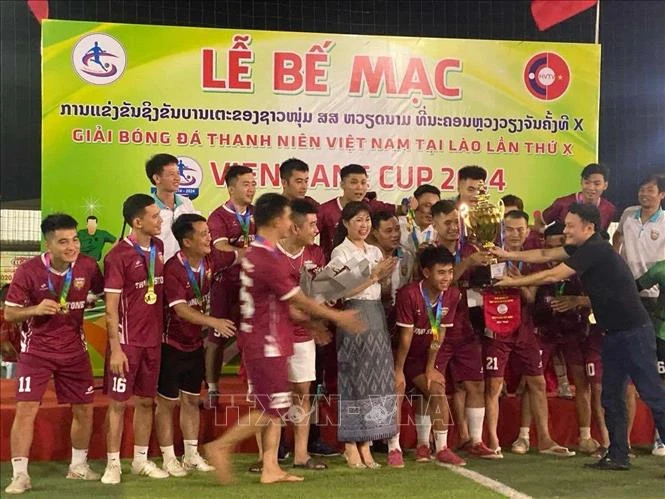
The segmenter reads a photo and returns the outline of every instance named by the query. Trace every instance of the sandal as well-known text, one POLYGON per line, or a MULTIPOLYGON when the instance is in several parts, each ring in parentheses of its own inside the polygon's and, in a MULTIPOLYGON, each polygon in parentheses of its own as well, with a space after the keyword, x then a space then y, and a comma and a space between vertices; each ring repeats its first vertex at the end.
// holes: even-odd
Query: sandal
POLYGON ((575 451, 571 451, 565 447, 558 445, 553 445, 551 448, 539 450, 540 454, 550 455, 558 457, 572 457, 576 455, 575 451))
POLYGON ((257 462, 251 465, 248 470, 251 473, 262 473, 262 461, 257 461, 257 462))
POLYGON ((293 468, 297 469, 318 470, 323 470, 328 469, 328 465, 323 462, 315 460, 310 457, 305 463, 301 464, 296 464, 294 461, 293 468))

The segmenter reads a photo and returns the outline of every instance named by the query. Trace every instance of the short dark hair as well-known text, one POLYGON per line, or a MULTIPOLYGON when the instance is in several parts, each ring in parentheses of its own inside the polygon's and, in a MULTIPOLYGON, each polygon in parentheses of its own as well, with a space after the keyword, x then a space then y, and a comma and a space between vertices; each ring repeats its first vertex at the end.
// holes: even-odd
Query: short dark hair
POLYGON ((352 174, 362 174, 368 177, 366 169, 362 166, 357 164, 350 164, 343 167, 340 171, 340 177, 342 181, 348 176, 352 174))
POLYGON ((62 213, 55 213, 47 216, 41 221, 41 231, 43 236, 47 236, 48 233, 63 229, 77 229, 78 223, 72 216, 62 213))
POLYGON ((379 211, 372 214, 371 219, 372 225, 372 229, 377 230, 380 228, 381 222, 390 220, 396 217, 394 214, 386 211, 379 211))
POLYGON ((260 196, 256 202, 254 210, 254 216, 255 224, 257 229, 268 225, 275 219, 283 215, 285 208, 290 205, 288 199, 280 194, 274 193, 267 193, 260 196))
POLYGON ((254 173, 252 169, 246 166, 242 165, 234 164, 229 167, 224 177, 224 181, 227 186, 228 187, 234 184, 238 177, 242 175, 254 173))
POLYGON ((454 265, 455 261, 455 257, 447 249, 442 247, 428 246, 419 254, 419 262, 421 269, 431 269, 435 264, 448 265, 454 265))
POLYGON ((572 203, 569 209, 568 213, 577 215, 583 221, 594 225, 594 231, 601 231, 601 222, 600 213, 597 207, 593 205, 582 203, 572 203))
POLYGON ((664 192, 665 190, 665 175, 656 174, 652 174, 643 179, 639 185, 640 188, 644 186, 652 183, 656 185, 658 189, 659 193, 664 192))
POLYGON ((156 202, 152 196, 140 193, 129 196, 123 203, 123 218, 125 223, 131 227, 134 219, 141 216, 146 208, 156 202))
POLYGON ((581 173, 581 178, 584 179, 590 178, 589 177, 594 174, 598 174, 602 175, 605 181, 609 181, 609 176, 610 172, 608 167, 595 163, 591 163, 584 168, 581 173))
POLYGON ((291 217, 296 225, 300 225, 305 217, 310 214, 318 214, 318 208, 309 201, 304 199, 293 199, 290 204, 292 212, 291 217))
POLYGON ((526 222, 528 226, 529 223, 529 216, 525 211, 521 210, 514 210, 509 212, 504 215, 504 219, 524 219, 526 222))
POLYGON ((197 213, 186 213, 177 217, 173 223, 171 230, 179 245, 181 248, 183 245, 183 240, 191 237, 194 231, 194 224, 198 222, 206 222, 206 218, 197 213))
POLYGON ((524 211, 524 203, 522 199, 515 195, 509 194, 501 198, 503 202, 504 206, 516 206, 520 211, 524 211))
POLYGON ((485 181, 487 178, 487 171, 482 167, 475 165, 470 165, 466 166, 458 170, 458 180, 470 179, 475 180, 481 180, 485 181))
POLYGON ((348 231, 346 227, 342 222, 345 221, 349 221, 361 212, 365 212, 371 216, 371 212, 369 206, 364 203, 354 201, 346 204, 343 209, 333 240, 333 248, 341 244, 348 235, 348 231))
POLYGON ((146 162, 145 167, 146 174, 151 183, 155 186, 155 183, 153 179, 153 175, 161 175, 164 167, 170 164, 178 164, 178 158, 170 154, 165 153, 161 153, 153 156, 146 162))
POLYGON ((98 218, 96 216, 92 215, 88 216, 86 220, 93 220, 98 221, 98 218))
POLYGON ((425 194, 433 194, 438 197, 440 197, 441 193, 439 189, 435 186, 430 184, 423 184, 418 187, 414 192, 414 198, 418 199, 425 194))
POLYGON ((283 180, 288 180, 292 175, 293 171, 309 172, 309 166, 303 161, 299 159, 295 158, 290 158, 285 161, 281 164, 279 169, 280 173, 280 178, 283 180))
POLYGON ((457 209, 457 205, 455 201, 448 199, 444 199, 446 200, 441 200, 436 203, 432 206, 431 213, 432 211, 432 218, 442 214, 447 215, 456 209, 457 209))
POLYGON ((544 232, 544 237, 553 236, 558 236, 563 235, 564 231, 565 225, 558 221, 555 221, 546 228, 544 232))

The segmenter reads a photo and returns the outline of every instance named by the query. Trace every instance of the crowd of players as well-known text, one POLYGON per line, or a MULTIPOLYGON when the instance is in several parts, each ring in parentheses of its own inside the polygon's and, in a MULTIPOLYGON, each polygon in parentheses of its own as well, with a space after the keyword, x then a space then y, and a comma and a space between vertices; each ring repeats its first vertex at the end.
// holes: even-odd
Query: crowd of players
MULTIPOLYGON (((27 465, 35 418, 49 381, 53 376, 58 402, 72 405, 72 457, 67 479, 100 480, 86 460, 92 431, 93 377, 82 328, 84 308, 104 295, 108 338, 103 389, 110 399, 106 421, 107 465, 101 480, 105 485, 121 483, 120 449, 126 404, 133 397, 134 455, 131 472, 153 478, 180 477, 194 471, 216 471, 221 481, 230 481, 230 456, 235 444, 256 434, 261 454, 255 468, 264 483, 303 480, 279 467, 281 428, 287 413, 294 425, 294 468, 325 470, 328 465, 313 458, 310 434, 311 393, 323 369, 337 374, 338 434, 349 467, 378 469, 371 446, 387 442, 387 466, 405 467, 399 432, 402 402, 407 394, 414 407, 417 444, 415 461, 462 466, 466 457, 502 459, 498 435, 499 401, 508 379, 519 379, 522 404, 520 434, 510 450, 521 455, 529 451, 532 419, 537 429, 539 453, 563 457, 576 454, 550 438, 544 368, 561 355, 574 383, 579 432, 578 451, 603 457, 610 443, 601 405, 601 349, 606 328, 596 323, 591 305, 576 274, 539 286, 511 287, 509 282, 553 267, 546 260, 519 256, 523 250, 561 249, 590 223, 592 232, 604 233, 615 216, 615 207, 602 196, 608 185, 608 169, 595 163, 583 168, 580 191, 561 198, 531 219, 517 195, 504 196, 505 214, 496 251, 484 251, 464 225, 460 209, 475 205, 488 173, 479 165, 459 169, 457 199, 442 199, 438 188, 423 184, 399 206, 382 202, 368 191, 368 175, 360 164, 340 169, 342 195, 320 205, 307 194, 309 166, 291 158, 280 166, 283 194, 264 194, 253 205, 256 185, 252 169, 234 164, 224 175, 230 198, 204 219, 188 199, 177 194, 180 180, 176 157, 159 153, 145 164, 156 193, 131 195, 123 205, 123 220, 132 230, 106 254, 102 274, 95 260, 80 253, 76 219, 64 214, 50 214, 41 223, 47 251, 19 266, 5 298, 5 321, 23 324, 18 361, 15 415, 11 435, 13 477, 6 493, 21 493, 31 488, 27 465), (255 409, 198 454, 201 386, 207 383, 206 405, 214 407, 219 396, 218 382, 224 345, 236 337, 255 409), (352 274, 359 259, 369 261, 369 269, 334 307, 305 295, 299 286, 303 273, 313 276, 330 263, 352 274), (507 262, 507 277, 501 288, 478 288, 477 279, 497 257, 507 262), (173 411, 178 404, 185 452, 181 460, 175 455, 173 411), (147 457, 153 421, 164 461, 161 468, 147 457), (447 446, 452 414, 459 444, 457 453, 447 446), (600 431, 600 443, 590 435, 592 414, 600 431), (454 401, 449 409, 446 391, 454 401)), ((665 374, 665 293, 659 292, 665 284, 665 178, 652 175, 639 186, 638 205, 623 212, 613 242, 637 280, 642 299, 656 326, 660 375, 665 374)), ((665 456, 665 446, 656 434, 653 454, 665 456)), ((628 398, 634 402, 635 388, 628 386, 628 398)))

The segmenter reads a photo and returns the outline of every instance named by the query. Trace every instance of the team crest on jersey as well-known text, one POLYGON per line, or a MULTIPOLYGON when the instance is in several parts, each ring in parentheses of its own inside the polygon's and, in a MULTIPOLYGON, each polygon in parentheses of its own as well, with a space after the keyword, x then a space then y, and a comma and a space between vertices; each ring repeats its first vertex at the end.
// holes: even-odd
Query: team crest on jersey
POLYGON ((447 307, 443 307, 442 310, 442 317, 444 317, 448 314, 449 310, 449 308, 447 307))
POLYGON ((159 252, 158 254, 158 258, 160 262, 161 263, 165 262, 164 261, 163 253, 159 252))
POLYGON ((85 284, 85 278, 81 277, 77 278, 75 278, 73 282, 74 286, 75 289, 79 290, 83 289, 83 288, 85 284))
POLYGON ((651 230, 650 235, 651 239, 655 241, 656 240, 658 239, 660 234, 659 232, 655 230, 651 230))
POLYGON ((206 279, 210 280, 212 277, 212 272, 210 268, 209 268, 207 269, 206 270, 206 279))

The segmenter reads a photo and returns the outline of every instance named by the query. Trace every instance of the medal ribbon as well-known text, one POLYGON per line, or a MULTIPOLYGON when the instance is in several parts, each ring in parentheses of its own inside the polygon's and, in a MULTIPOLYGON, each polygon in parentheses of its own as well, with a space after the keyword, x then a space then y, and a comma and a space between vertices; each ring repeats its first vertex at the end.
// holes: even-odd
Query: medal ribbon
POLYGON ((229 207, 231 208, 234 213, 237 220, 240 226, 243 237, 244 244, 248 246, 249 240, 249 234, 251 222, 251 213, 247 207, 244 214, 240 214, 236 208, 233 203, 229 203, 229 207))
MULTIPOLYGON (((146 294, 155 294, 155 287, 154 280, 155 272, 156 250, 156 246, 151 240, 150 244, 149 255, 149 261, 147 267, 147 283, 148 289, 146 294)), ((145 253, 143 249, 138 243, 135 237, 130 235, 128 237, 137 253, 141 256, 142 259, 145 259, 145 253)))
POLYGON ((69 292, 73 275, 73 268, 71 263, 65 275, 63 286, 59 294, 56 291, 51 278, 51 261, 50 254, 46 253, 44 259, 46 263, 47 277, 47 281, 49 290, 58 300, 62 310, 67 310, 67 296, 69 292))
POLYGON ((421 292, 424 300, 429 322, 432 330, 433 342, 439 342, 440 335, 439 332, 439 328, 441 323, 443 308, 443 292, 439 296, 436 305, 432 307, 428 294, 421 283, 421 292))
POLYGON ((198 302, 203 306, 204 300, 201 290, 203 287, 205 272, 205 261, 206 260, 202 259, 199 266, 199 279, 198 281, 185 254, 181 250, 180 256, 184 266, 187 272, 188 279, 192 289, 198 302), (201 283, 199 287, 199 280, 200 282, 201 283))

